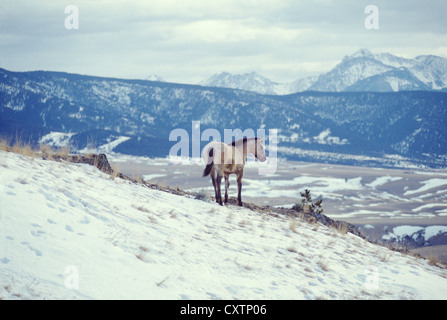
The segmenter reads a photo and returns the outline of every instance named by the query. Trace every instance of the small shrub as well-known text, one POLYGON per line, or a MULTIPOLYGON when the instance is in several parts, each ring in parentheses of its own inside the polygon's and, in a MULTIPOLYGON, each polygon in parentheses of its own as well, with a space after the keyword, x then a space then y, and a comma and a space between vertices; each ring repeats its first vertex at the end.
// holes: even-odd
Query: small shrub
POLYGON ((30 143, 25 143, 21 141, 21 140, 17 138, 11 150, 14 153, 19 154, 23 156, 29 157, 33 157, 37 154, 36 153, 33 149, 30 143))
POLYGON ((428 257, 428 261, 429 265, 437 266, 438 267, 442 267, 442 264, 437 256, 433 255, 431 255, 428 257))
POLYGON ((5 138, 0 138, 0 150, 4 151, 8 151, 9 153, 10 149, 10 138, 9 140, 5 138))
POLYGON ((50 146, 46 144, 41 144, 40 143, 39 148, 41 152, 43 157, 45 158, 52 159, 54 152, 53 148, 50 146))
POLYGON ((313 213, 322 214, 323 212, 322 203, 323 199, 318 200, 314 202, 313 202, 310 191, 307 189, 305 189, 305 192, 300 192, 300 194, 302 198, 300 203, 295 204, 292 208, 294 210, 298 212, 309 213, 313 213))
POLYGON ((289 225, 289 228, 292 232, 297 233, 298 233, 297 229, 296 228, 298 224, 296 219, 295 219, 291 220, 291 221, 289 225))
POLYGON ((207 195, 205 191, 203 189, 202 191, 198 191, 193 193, 194 198, 198 200, 205 200, 207 197, 207 195))
POLYGON ((63 146, 59 148, 56 151, 56 156, 61 156, 59 157, 64 158, 68 156, 68 155, 71 151, 71 147, 69 146, 63 146))
POLYGON ((348 232, 348 225, 346 223, 342 222, 337 222, 334 228, 341 234, 344 235, 348 232))
POLYGON ((303 212, 304 210, 303 205, 299 203, 296 203, 296 204, 292 206, 292 209, 298 212, 303 212))

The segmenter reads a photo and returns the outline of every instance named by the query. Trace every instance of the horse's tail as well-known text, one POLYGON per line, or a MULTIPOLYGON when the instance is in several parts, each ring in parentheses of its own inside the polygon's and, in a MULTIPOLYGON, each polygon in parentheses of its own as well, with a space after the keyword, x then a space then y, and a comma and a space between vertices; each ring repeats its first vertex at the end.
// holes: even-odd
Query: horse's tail
POLYGON ((214 166, 214 159, 213 161, 214 153, 213 148, 210 148, 209 153, 208 163, 205 168, 204 170, 203 177, 205 177, 209 175, 213 166, 214 166), (211 158, 211 162, 210 160, 211 158))

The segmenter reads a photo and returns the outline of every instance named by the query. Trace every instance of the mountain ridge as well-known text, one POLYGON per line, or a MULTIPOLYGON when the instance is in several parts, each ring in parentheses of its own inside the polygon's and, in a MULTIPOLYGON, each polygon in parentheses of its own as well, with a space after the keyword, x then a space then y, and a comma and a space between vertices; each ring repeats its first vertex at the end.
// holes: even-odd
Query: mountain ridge
POLYGON ((152 156, 166 156, 175 142, 168 140, 173 129, 182 128, 191 134, 192 121, 200 121, 201 131, 212 128, 222 133, 226 129, 264 129, 267 136, 270 129, 278 129, 278 156, 297 160, 328 161, 339 163, 358 163, 383 166, 382 158, 394 154, 413 163, 431 166, 446 166, 447 124, 446 93, 434 91, 381 92, 305 92, 282 96, 257 94, 251 91, 147 81, 97 77, 53 72, 13 72, 0 68, 0 134, 15 138, 18 133, 38 144, 41 138, 52 132, 70 134, 70 144, 79 150, 93 144, 106 145, 120 138, 120 143, 113 146, 113 151, 129 154, 152 156))
POLYGON ((356 52, 346 56, 331 70, 322 74, 304 78, 300 78, 294 81, 286 83, 280 83, 272 81, 265 77, 254 72, 233 75, 227 72, 217 73, 206 80, 201 81, 201 85, 247 90, 263 94, 275 94, 280 95, 306 91, 340 92, 345 91, 392 92, 412 90, 447 90, 447 59, 433 55, 423 55, 410 59, 400 57, 387 53, 372 54, 368 49, 361 49, 356 52))

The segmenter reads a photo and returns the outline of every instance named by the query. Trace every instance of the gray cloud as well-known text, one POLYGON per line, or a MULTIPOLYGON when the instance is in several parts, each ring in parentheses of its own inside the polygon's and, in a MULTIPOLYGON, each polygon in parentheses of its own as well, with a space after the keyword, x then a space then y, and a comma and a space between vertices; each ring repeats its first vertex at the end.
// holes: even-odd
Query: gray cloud
POLYGON ((158 74, 167 80, 175 82, 195 83, 219 71, 241 72, 256 71, 277 81, 291 81, 300 77, 327 71, 345 56, 365 46, 374 52, 388 51, 397 55, 409 57, 430 53, 447 57, 447 24, 443 15, 447 10, 447 2, 436 0, 421 1, 405 0, 375 0, 371 1, 355 0, 331 0, 303 1, 272 0, 266 1, 232 0, 208 1, 150 0, 128 1, 106 0, 72 1, 79 9, 79 30, 66 30, 64 26, 66 4, 58 1, 32 1, 0 0, 2 5, 0 13, 0 67, 15 70, 55 70, 95 75, 129 78, 144 78, 150 74, 158 74), (379 30, 366 30, 364 26, 365 15, 364 10, 368 4, 375 4, 379 9, 379 30))

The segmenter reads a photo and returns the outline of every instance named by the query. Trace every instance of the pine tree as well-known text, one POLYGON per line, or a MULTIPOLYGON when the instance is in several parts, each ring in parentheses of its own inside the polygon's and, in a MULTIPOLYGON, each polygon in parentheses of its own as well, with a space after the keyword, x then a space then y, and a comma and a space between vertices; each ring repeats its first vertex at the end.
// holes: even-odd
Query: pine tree
POLYGON ((301 198, 302 196, 301 203, 302 204, 296 204, 291 208, 295 210, 295 211, 302 212, 315 213, 322 214, 323 211, 322 204, 323 199, 318 200, 314 203, 311 196, 310 190, 306 189, 305 190, 304 192, 300 192, 301 198))

